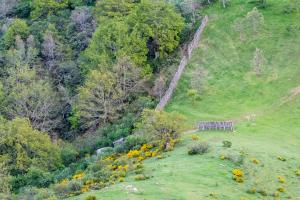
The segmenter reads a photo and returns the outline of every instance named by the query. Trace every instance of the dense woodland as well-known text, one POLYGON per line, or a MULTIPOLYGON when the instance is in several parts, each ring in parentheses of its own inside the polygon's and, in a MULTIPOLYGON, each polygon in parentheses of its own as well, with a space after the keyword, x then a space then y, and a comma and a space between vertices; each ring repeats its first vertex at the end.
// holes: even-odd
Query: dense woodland
MULTIPOLYGON (((210 0, 178 1, 146 0, 0 0, 0 192, 4 198, 19 198, 10 194, 19 194, 38 193, 36 188, 44 188, 71 176, 78 170, 85 170, 91 161, 90 155, 94 154, 96 149, 113 146, 112 141, 125 137, 125 146, 113 150, 119 152, 125 152, 150 140, 168 141, 177 137, 181 116, 173 113, 158 112, 152 111, 165 90, 169 80, 168 67, 176 64, 180 55, 180 51, 193 35, 203 16, 200 8, 217 2, 210 0)), ((231 2, 222 0, 220 6, 227 7, 231 2)), ((63 196, 63 191, 55 190, 54 196, 63 196)), ((37 196, 36 199, 46 199, 53 194, 45 191, 47 198, 37 196)), ((266 1, 254 1, 260 6, 266 6, 266 1)))

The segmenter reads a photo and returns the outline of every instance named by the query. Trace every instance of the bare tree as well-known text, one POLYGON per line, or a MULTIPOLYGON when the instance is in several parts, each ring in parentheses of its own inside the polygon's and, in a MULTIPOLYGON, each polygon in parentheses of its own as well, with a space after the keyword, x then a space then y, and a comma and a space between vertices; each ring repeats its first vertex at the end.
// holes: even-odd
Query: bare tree
POLYGON ((132 63, 128 57, 123 57, 118 59, 117 63, 115 64, 113 68, 113 72, 115 72, 118 84, 120 88, 124 93, 125 95, 124 99, 125 98, 133 92, 135 92, 138 88, 142 82, 143 80, 141 77, 141 71, 137 66, 132 63))
POLYGON ((8 118, 12 119, 16 117, 22 117, 30 119, 33 126, 39 130, 52 133, 58 126, 60 122, 60 118, 59 113, 61 109, 58 94, 53 89, 49 81, 40 79, 36 72, 36 68, 29 65, 32 61, 33 53, 30 51, 35 51, 32 42, 32 36, 28 40, 27 49, 21 37, 16 37, 16 49, 9 50, 7 55, 8 59, 7 66, 8 68, 7 72, 8 76, 3 83, 3 89, 5 97, 2 108, 3 112, 8 118))
POLYGON ((0 0, 0 19, 4 17, 17 5, 18 1, 16 0, 0 0))
POLYGON ((91 12, 90 11, 88 7, 79 7, 72 11, 71 17, 70 17, 72 22, 75 24, 78 29, 78 31, 84 31, 87 27, 90 22, 93 21, 91 12))
POLYGON ((261 50, 257 48, 256 49, 254 52, 252 62, 252 67, 256 75, 260 76, 263 72, 264 65, 265 61, 265 58, 264 58, 262 50, 261 50))
POLYGON ((264 19, 263 15, 259 12, 257 8, 255 6, 252 11, 248 12, 246 18, 246 22, 249 27, 253 33, 255 35, 256 35, 263 24, 264 23, 264 19))
POLYGON ((234 23, 234 27, 235 31, 237 31, 239 33, 239 37, 241 41, 244 41, 245 39, 246 26, 245 25, 245 19, 243 18, 239 18, 237 19, 236 19, 234 23))
POLYGON ((191 85, 192 89, 196 90, 198 94, 201 94, 203 91, 205 86, 204 81, 205 77, 207 74, 208 73, 201 68, 199 69, 193 73, 192 77, 191 78, 191 85))
POLYGON ((166 78, 162 75, 161 75, 155 80, 154 85, 154 87, 152 89, 152 94, 155 96, 159 97, 160 100, 163 96, 166 89, 166 78))

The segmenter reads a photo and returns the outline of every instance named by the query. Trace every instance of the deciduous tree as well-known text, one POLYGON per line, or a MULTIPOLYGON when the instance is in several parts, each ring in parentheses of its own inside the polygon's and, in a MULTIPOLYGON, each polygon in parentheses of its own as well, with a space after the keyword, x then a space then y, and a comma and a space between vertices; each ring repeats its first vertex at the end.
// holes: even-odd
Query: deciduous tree
POLYGON ((34 130, 30 124, 29 120, 17 118, 13 120, 5 122, 0 124, 0 157, 6 156, 7 160, 7 164, 10 174, 15 175, 19 174, 26 173, 30 167, 37 167, 41 169, 48 170, 54 170, 61 165, 60 153, 59 149, 56 145, 52 144, 49 136, 45 133, 34 130))

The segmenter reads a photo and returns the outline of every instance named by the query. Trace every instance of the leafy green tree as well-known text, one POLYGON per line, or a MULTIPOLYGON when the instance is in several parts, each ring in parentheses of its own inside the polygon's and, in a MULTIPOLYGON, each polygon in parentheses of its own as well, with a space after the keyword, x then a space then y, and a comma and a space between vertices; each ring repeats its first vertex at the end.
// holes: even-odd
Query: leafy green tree
POLYGON ((5 33, 3 37, 4 44, 6 48, 8 48, 12 46, 14 44, 16 36, 18 35, 24 40, 28 37, 29 33, 29 28, 26 22, 27 21, 25 21, 21 19, 15 19, 10 25, 5 33))
POLYGON ((141 1, 139 0, 106 0, 104 1, 97 1, 95 8, 95 13, 97 17, 98 15, 98 21, 102 22, 101 21, 105 20, 105 18, 111 18, 122 17, 127 16, 135 5, 137 3, 141 1))
POLYGON ((123 97, 124 95, 118 86, 116 79, 111 72, 104 72, 93 70, 89 73, 84 86, 80 87, 77 102, 75 103, 75 107, 80 117, 80 123, 84 129, 94 129, 101 125, 106 123, 111 122, 118 118, 119 112, 123 107, 123 97))
POLYGON ((136 124, 135 133, 136 134, 141 135, 151 140, 165 141, 167 142, 171 140, 172 139, 177 139, 182 131, 183 131, 185 127, 184 127, 183 123, 184 117, 179 114, 172 112, 173 113, 168 113, 164 111, 157 111, 153 110, 145 109, 141 116, 141 118, 140 122, 136 124))
POLYGON ((9 194, 11 190, 11 184, 10 186, 11 176, 9 174, 9 172, 7 168, 7 164, 6 164, 4 159, 2 157, 4 156, 0 156, 0 196, 1 198, 1 193, 4 194, 9 194))
POLYGON ((58 11, 58 10, 66 8, 68 5, 68 0, 34 0, 32 1, 32 5, 33 11, 31 12, 31 16, 34 20, 35 19, 42 17, 45 17, 50 14, 52 14, 58 11))
POLYGON ((150 69, 147 61, 159 57, 163 57, 174 50, 178 46, 180 35, 184 25, 182 17, 176 13, 173 7, 161 0, 155 1, 144 0, 139 3, 137 3, 129 13, 127 17, 119 18, 106 18, 105 23, 103 23, 98 27, 93 36, 89 46, 84 53, 82 65, 83 72, 92 69, 106 68, 113 65, 116 61, 118 57, 122 57, 129 56, 130 60, 134 62, 137 66, 141 67, 144 74, 149 73, 150 69))
MULTIPOLYGON (((183 30, 184 24, 183 18, 179 14, 175 12, 174 8, 169 4, 161 0, 155 1, 148 0, 144 0, 135 7, 128 17, 128 23, 131 30, 131 34, 140 39, 132 42, 138 41, 136 42, 143 41, 147 45, 148 51, 148 57, 152 58, 163 57, 174 50, 178 46, 181 32, 183 30)), ((132 43, 135 46, 139 46, 139 44, 132 43)))
POLYGON ((15 118, 14 120, 5 122, 0 124, 0 157, 7 157, 8 168, 10 173, 14 175, 25 173, 29 170, 30 167, 36 167, 45 170, 54 170, 61 166, 60 151, 58 147, 51 142, 50 138, 47 134, 33 129, 28 119, 15 118))

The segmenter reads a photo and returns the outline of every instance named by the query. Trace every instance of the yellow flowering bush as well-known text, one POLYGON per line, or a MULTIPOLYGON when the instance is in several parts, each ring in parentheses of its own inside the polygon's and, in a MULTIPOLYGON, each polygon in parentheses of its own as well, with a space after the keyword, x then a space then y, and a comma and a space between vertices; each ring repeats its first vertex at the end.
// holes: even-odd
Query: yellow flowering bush
POLYGON ((113 161, 115 159, 113 157, 109 156, 105 158, 104 161, 113 161))
POLYGON ((254 158, 251 159, 252 163, 257 164, 261 163, 260 162, 258 159, 254 158))
POLYGON ((192 135, 191 138, 192 140, 196 141, 200 139, 200 137, 196 135, 192 135))
POLYGON ((145 159, 145 157, 141 156, 140 156, 136 159, 139 161, 141 161, 145 159))
POLYGON ((233 179, 234 180, 237 182, 242 183, 244 181, 243 178, 244 174, 242 170, 238 169, 234 169, 233 171, 232 169, 233 179))
POLYGON ((127 153, 127 157, 130 158, 136 157, 140 155, 140 151, 136 150, 131 150, 127 153))
POLYGON ((128 165, 121 166, 121 165, 116 168, 120 171, 127 171, 128 169, 128 165))
POLYGON ((85 173, 83 172, 79 172, 75 174, 72 178, 72 179, 77 180, 78 180, 82 179, 85 175, 85 173))
POLYGON ((148 157, 152 157, 152 152, 145 152, 145 156, 148 157))
POLYGON ((82 193, 90 191, 89 190, 89 186, 88 185, 84 185, 81 189, 80 191, 82 192, 82 193))
POLYGON ((300 171, 296 171, 295 174, 298 176, 300 176, 300 171))
POLYGON ((281 187, 276 190, 279 192, 283 192, 281 193, 285 192, 285 189, 283 187, 281 187))
POLYGON ((221 160, 225 160, 226 158, 226 156, 225 155, 221 155, 220 158, 221 160))
POLYGON ((58 183, 61 185, 67 185, 69 181, 68 179, 64 179, 58 183))
POLYGON ((283 176, 279 176, 277 177, 279 182, 281 183, 285 183, 286 182, 284 177, 283 176))
POLYGON ((151 144, 145 144, 139 149, 142 151, 147 151, 153 148, 153 145, 151 144))
POLYGON ((239 169, 236 169, 232 170, 232 173, 234 176, 243 177, 244 175, 243 171, 239 169))
POLYGON ((286 159, 284 157, 280 156, 278 156, 277 159, 281 161, 286 161, 286 159))

